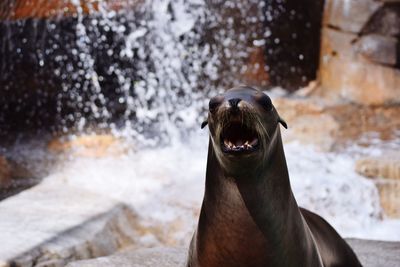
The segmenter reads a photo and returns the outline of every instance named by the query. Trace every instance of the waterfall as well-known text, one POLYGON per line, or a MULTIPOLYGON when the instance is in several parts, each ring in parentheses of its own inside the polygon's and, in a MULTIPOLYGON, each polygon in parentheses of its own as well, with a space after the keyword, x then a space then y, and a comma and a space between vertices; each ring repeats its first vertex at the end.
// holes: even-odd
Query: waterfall
MULTIPOLYGON (((124 134, 135 138, 141 143, 150 144, 170 141, 169 139, 178 135, 177 129, 189 129, 194 127, 203 105, 199 100, 207 96, 212 89, 198 90, 199 80, 204 76, 199 67, 206 61, 210 69, 216 63, 209 59, 209 49, 205 46, 200 46, 201 28, 205 22, 206 11, 204 1, 177 1, 155 0, 147 3, 141 9, 139 14, 128 10, 124 11, 123 20, 116 12, 108 10, 105 3, 100 3, 98 16, 85 23, 85 17, 79 1, 72 2, 77 5, 76 48, 81 64, 78 74, 82 74, 84 82, 75 84, 79 87, 84 86, 83 91, 90 91, 88 99, 83 104, 74 107, 74 118, 80 132, 84 129, 86 121, 92 119, 99 121, 98 127, 105 128, 109 127, 117 134, 124 134), (97 72, 95 64, 99 64, 93 57, 93 39, 89 35, 94 32, 100 46, 107 32, 112 32, 115 39, 120 40, 120 46, 116 49, 110 48, 106 51, 107 55, 118 59, 105 66, 107 74, 115 78, 117 88, 107 88, 98 81, 106 79, 97 72), (114 90, 119 93, 115 100, 117 108, 107 104, 108 98, 107 90, 114 90), (79 116, 79 113, 86 113, 86 116, 79 116), (121 112, 115 117, 117 111, 121 112), (79 111, 82 106, 84 111, 79 111)), ((78 99, 82 101, 78 88, 71 91, 70 84, 64 84, 61 98, 78 99)), ((59 110, 63 108, 61 103, 59 110)))
POLYGON ((12 97, 7 99, 7 93, 2 94, 6 114, 13 111, 14 105, 20 105, 21 117, 26 118, 28 128, 41 112, 46 112, 42 124, 52 123, 58 131, 69 132, 73 129, 80 132, 92 129, 110 129, 116 134, 123 134, 149 144, 169 143, 173 138, 178 138, 199 125, 209 96, 244 81, 241 75, 250 68, 244 64, 252 50, 249 44, 260 43, 264 33, 261 24, 263 2, 253 0, 246 4, 229 1, 214 1, 208 4, 203 0, 177 0, 126 1, 128 7, 117 10, 107 1, 96 2, 96 5, 76 0, 64 1, 74 5, 74 14, 43 19, 37 18, 3 22, 1 31, 11 35, 2 39, 2 56, 0 66, 6 73, 0 80, 1 84, 12 97), (16 96, 22 88, 26 91, 27 102, 16 96), (15 48, 19 49, 17 60, 11 53, 15 48), (25 88, 30 80, 34 85, 30 88, 25 88))

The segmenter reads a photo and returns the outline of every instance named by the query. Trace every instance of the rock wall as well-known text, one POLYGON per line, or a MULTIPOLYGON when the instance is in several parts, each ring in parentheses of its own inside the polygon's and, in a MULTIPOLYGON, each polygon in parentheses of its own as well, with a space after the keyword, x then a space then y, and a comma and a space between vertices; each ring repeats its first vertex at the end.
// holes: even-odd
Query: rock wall
MULTIPOLYGON (((388 140, 397 138, 396 132, 400 126, 398 119, 400 100, 400 0, 382 0, 378 1, 370 0, 326 0, 324 11, 320 57, 320 67, 318 73, 319 88, 314 95, 320 96, 334 108, 326 111, 323 115, 334 119, 333 123, 319 116, 318 121, 326 125, 325 130, 333 127, 333 131, 326 134, 324 139, 333 144, 339 140, 356 140, 362 135, 368 132, 375 132, 379 134, 379 138, 388 140), (334 138, 325 138, 330 136, 334 138)), ((387 169, 392 170, 393 164, 382 159, 367 158, 359 161, 356 168, 359 173, 373 179, 380 193, 381 203, 386 216, 395 218, 400 216, 398 206, 400 202, 400 197, 398 193, 399 183, 398 179, 394 178, 392 173, 387 177, 382 177, 382 173, 387 176, 387 169)))
POLYGON ((381 204, 386 216, 393 218, 400 218, 400 155, 398 151, 388 151, 384 156, 378 157, 366 157, 358 160, 355 168, 357 172, 373 180, 378 188, 380 196, 381 204))
POLYGON ((265 20, 264 19, 266 41, 265 50, 265 60, 270 78, 270 84, 274 86, 280 86, 290 91, 295 91, 301 87, 305 86, 311 81, 315 79, 319 65, 320 35, 320 30, 324 4, 324 0, 293 0, 289 1, 273 0, 267 0, 264 8, 265 20))
POLYGON ((35 175, 24 166, 21 164, 11 160, 4 156, 0 155, 0 201, 14 194, 16 194, 38 183, 39 181, 35 175))
POLYGON ((82 11, 86 14, 92 13, 94 11, 99 11, 99 2, 106 2, 109 9, 116 10, 137 4, 140 0, 123 0, 119 1, 101 0, 81 0, 77 1, 69 0, 54 0, 50 1, 44 0, 3 0, 0 6, 0 20, 11 20, 33 18, 48 18, 58 16, 67 16, 74 15, 78 12, 78 8, 82 8, 82 11))
POLYGON ((10 186, 11 182, 11 169, 7 159, 0 155, 0 190, 1 190, 10 186))
POLYGON ((364 105, 384 105, 400 103, 400 1, 346 0, 327 0, 325 6, 322 33, 322 39, 320 59, 319 80, 321 84, 321 94, 333 99, 342 100, 364 105))

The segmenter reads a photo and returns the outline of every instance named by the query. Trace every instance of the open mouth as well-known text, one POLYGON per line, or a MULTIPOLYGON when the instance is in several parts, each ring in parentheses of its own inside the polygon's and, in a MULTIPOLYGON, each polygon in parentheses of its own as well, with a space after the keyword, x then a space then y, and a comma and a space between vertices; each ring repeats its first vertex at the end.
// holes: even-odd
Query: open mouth
POLYGON ((239 154, 244 153, 248 153, 256 151, 259 147, 259 140, 256 131, 239 122, 233 122, 227 126, 222 132, 221 137, 221 143, 222 151, 226 153, 237 153, 239 154))

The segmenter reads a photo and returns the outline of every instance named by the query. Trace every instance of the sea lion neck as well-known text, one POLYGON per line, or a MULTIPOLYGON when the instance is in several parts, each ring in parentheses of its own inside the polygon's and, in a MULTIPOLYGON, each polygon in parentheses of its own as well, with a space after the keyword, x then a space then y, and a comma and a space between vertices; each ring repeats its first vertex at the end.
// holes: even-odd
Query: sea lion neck
POLYGON ((306 257, 312 264, 305 266, 320 266, 314 263, 319 261, 316 255, 307 255, 306 247, 313 246, 311 237, 296 229, 304 229, 304 223, 301 216, 291 190, 289 180, 281 138, 277 137, 276 148, 269 158, 273 164, 264 165, 265 171, 258 173, 259 177, 249 177, 227 177, 217 159, 210 139, 206 177, 206 188, 196 236, 196 257, 202 261, 198 266, 264 266, 268 263, 272 266, 295 266, 306 257), (249 250, 243 250, 243 247, 249 247, 249 250), (218 254, 210 252, 218 250, 218 254), (214 255, 211 259, 208 255, 214 255))
POLYGON ((290 186, 288 171, 281 139, 279 133, 279 129, 277 129, 278 135, 272 144, 273 146, 264 163, 260 164, 259 168, 250 171, 246 173, 241 172, 236 174, 227 173, 224 168, 218 160, 210 140, 207 165, 205 197, 215 199, 227 197, 223 194, 229 194, 229 191, 225 191, 219 187, 225 188, 226 184, 231 184, 230 188, 235 187, 240 194, 241 200, 252 214, 255 207, 270 208, 272 213, 275 208, 286 209, 287 200, 292 197, 290 186), (280 195, 279 199, 273 196, 280 195), (251 205, 257 203, 257 205, 251 205))

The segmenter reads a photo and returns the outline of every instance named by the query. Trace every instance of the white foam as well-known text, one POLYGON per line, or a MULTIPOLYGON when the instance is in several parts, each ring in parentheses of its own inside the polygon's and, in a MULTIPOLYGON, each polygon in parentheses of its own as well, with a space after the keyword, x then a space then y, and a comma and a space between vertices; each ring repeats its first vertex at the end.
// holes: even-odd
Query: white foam
MULTIPOLYGON (((76 159, 66 164, 59 170, 58 175, 65 177, 66 181, 82 188, 112 197, 135 208, 146 223, 164 225, 167 229, 169 224, 175 223, 178 219, 180 227, 174 229, 174 236, 180 244, 187 244, 196 223, 204 190, 204 185, 208 137, 206 131, 193 134, 192 138, 183 142, 176 142, 168 147, 144 150, 117 158, 89 159, 76 159)), ((400 240, 400 220, 382 220, 378 193, 372 182, 356 174, 354 170, 354 160, 349 154, 342 154, 316 152, 313 148, 295 143, 288 143, 285 147, 293 191, 300 205, 318 213, 326 219, 345 237, 354 237, 383 240, 400 240)))

